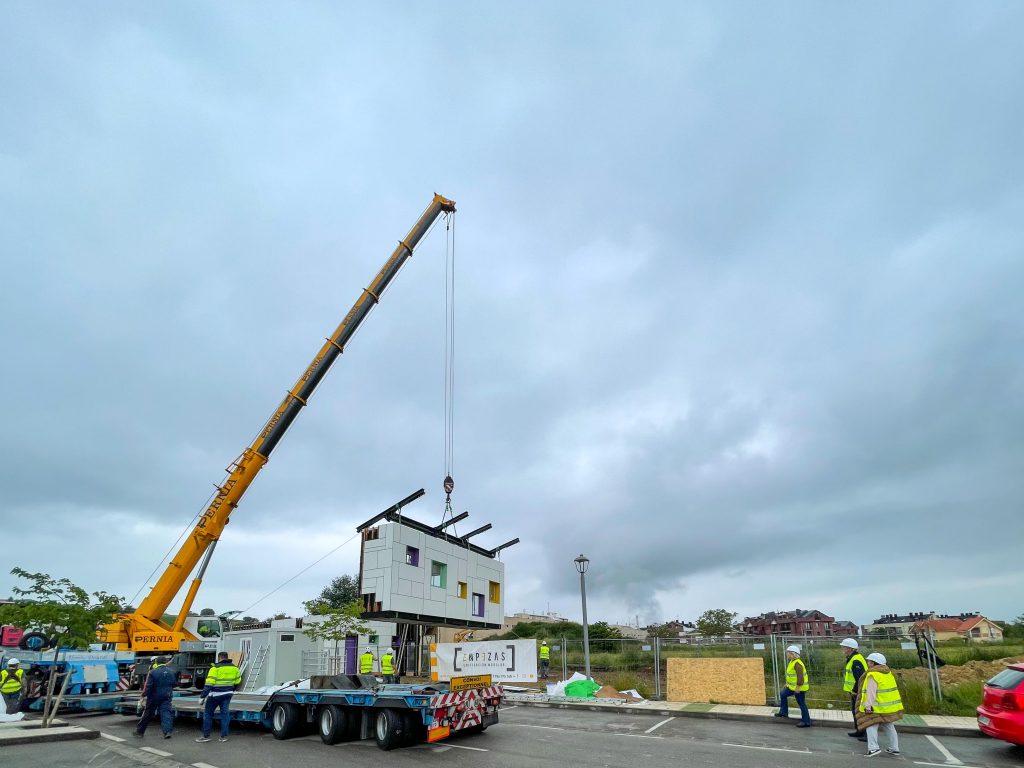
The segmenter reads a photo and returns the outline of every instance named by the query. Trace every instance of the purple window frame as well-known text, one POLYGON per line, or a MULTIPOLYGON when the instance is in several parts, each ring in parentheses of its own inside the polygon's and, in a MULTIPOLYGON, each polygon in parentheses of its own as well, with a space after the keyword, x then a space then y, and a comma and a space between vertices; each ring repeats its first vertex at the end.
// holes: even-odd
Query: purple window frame
POLYGON ((419 565, 419 549, 408 545, 406 551, 406 563, 417 568, 419 565))
POLYGON ((472 615, 478 617, 483 617, 485 614, 485 595, 478 593, 472 593, 472 599, 473 603, 472 608, 472 615))

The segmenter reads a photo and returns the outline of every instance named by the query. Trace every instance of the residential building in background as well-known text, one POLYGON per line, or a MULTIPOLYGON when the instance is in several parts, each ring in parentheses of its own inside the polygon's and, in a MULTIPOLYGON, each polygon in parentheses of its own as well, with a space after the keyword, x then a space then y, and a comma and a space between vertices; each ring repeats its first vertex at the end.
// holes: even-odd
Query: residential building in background
POLYGON ((910 634, 928 634, 937 641, 958 639, 962 639, 966 642, 998 642, 1003 640, 1003 630, 998 624, 979 614, 962 614, 958 616, 941 616, 925 619, 915 623, 910 630, 910 634))
MULTIPOLYGON (((483 640, 494 636, 508 633, 513 631, 517 625, 524 623, 561 623, 569 620, 553 612, 542 614, 535 614, 524 612, 518 612, 509 616, 505 616, 501 627, 497 629, 481 630, 473 633, 473 640, 483 640)), ((440 640, 445 642, 450 640, 440 640)))
POLYGON ((834 617, 816 609, 808 610, 796 609, 792 611, 768 612, 755 617, 748 617, 739 624, 739 629, 744 635, 753 636, 783 635, 824 637, 857 635, 857 626, 849 621, 837 621, 834 617))
POLYGON ((920 621, 937 617, 934 611, 927 612, 914 612, 903 615, 897 614, 883 614, 872 623, 863 625, 862 629, 865 635, 878 635, 901 636, 909 635, 911 628, 920 621))

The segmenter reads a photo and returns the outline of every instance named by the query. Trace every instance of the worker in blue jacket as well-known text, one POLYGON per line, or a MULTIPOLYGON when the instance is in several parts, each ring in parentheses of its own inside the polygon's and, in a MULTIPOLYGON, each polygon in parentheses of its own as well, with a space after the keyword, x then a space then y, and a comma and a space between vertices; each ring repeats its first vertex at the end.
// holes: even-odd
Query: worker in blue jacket
POLYGON ((172 698, 177 676, 172 668, 165 666, 170 660, 168 656, 154 658, 154 664, 147 676, 142 695, 145 700, 145 707, 141 718, 134 732, 135 737, 142 738, 151 719, 159 712, 163 738, 170 739, 173 728, 173 713, 171 707, 172 698))

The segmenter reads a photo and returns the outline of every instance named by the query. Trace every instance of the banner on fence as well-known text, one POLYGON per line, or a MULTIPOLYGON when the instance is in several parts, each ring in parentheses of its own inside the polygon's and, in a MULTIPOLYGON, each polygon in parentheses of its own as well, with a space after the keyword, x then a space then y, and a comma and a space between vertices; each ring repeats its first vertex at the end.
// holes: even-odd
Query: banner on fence
POLYGON ((480 675, 490 675, 493 683, 514 682, 534 682, 538 680, 536 639, 523 640, 491 641, 460 643, 440 643, 431 645, 431 680, 436 681, 449 681, 453 678, 480 675))

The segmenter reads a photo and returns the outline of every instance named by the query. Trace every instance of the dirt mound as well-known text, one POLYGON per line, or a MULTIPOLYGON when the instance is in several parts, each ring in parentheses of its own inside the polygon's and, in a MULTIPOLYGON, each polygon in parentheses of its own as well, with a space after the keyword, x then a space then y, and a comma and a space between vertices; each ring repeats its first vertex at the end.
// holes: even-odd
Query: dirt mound
MULTIPOLYGON (((1002 671, 1008 664, 1024 662, 1024 657, 1012 657, 993 661, 971 661, 959 666, 948 665, 940 668, 939 673, 940 679, 943 685, 957 685, 970 682, 985 681, 1002 671)), ((909 670, 893 670, 898 680, 916 681, 927 684, 928 680, 928 670, 922 667, 909 670)))

